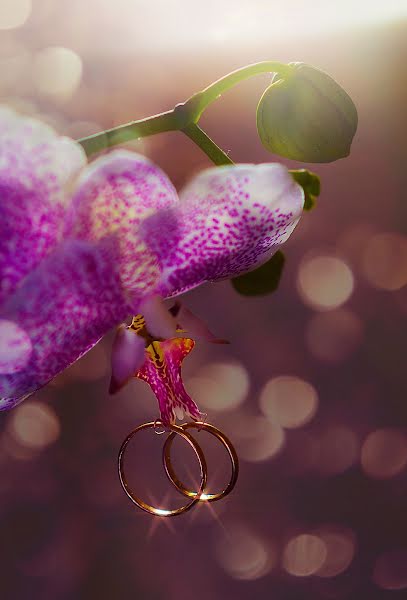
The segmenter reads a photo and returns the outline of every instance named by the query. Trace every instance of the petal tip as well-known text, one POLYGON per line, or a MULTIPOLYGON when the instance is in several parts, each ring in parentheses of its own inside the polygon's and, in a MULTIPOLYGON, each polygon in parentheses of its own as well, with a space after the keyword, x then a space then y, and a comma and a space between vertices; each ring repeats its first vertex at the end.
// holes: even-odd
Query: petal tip
POLYGON ((108 391, 110 395, 114 395, 117 393, 124 387, 128 380, 123 381, 119 381, 115 378, 112 375, 111 377, 108 391))
POLYGON ((114 394, 122 388, 137 371, 143 362, 144 358, 144 340, 134 331, 125 325, 121 325, 118 329, 113 344, 111 360, 112 364, 112 373, 109 388, 109 393, 114 394))

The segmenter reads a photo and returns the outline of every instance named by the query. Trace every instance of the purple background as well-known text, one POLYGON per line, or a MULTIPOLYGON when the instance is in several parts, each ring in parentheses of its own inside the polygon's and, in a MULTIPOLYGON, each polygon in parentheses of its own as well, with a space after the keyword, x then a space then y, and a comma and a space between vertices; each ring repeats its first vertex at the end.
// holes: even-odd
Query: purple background
MULTIPOLYGON (((343 85, 358 106, 360 123, 350 158, 326 166, 308 165, 322 177, 322 194, 315 211, 305 216, 285 248, 287 263, 279 292, 269 297, 247 299, 237 295, 228 282, 204 286, 183 298, 219 337, 230 339, 230 346, 199 345, 185 363, 186 388, 212 400, 219 391, 219 407, 205 407, 209 421, 222 428, 235 443, 242 462, 238 485, 228 500, 199 508, 173 520, 155 520, 132 506, 120 488, 115 461, 122 440, 134 426, 157 417, 156 401, 143 382, 133 382, 115 397, 108 397, 110 337, 45 389, 12 412, 0 414, 0 591, 2 599, 104 599, 136 597, 158 600, 193 596, 195 600, 224 598, 325 599, 371 600, 404 597, 407 581, 406 462, 406 287, 395 290, 406 277, 405 203, 406 61, 406 23, 315 36, 304 41, 263 40, 233 46, 211 43, 186 51, 141 46, 118 52, 103 51, 103 39, 110 31, 108 22, 97 33, 90 22, 77 32, 68 12, 58 8, 42 19, 34 14, 23 28, 1 34, 0 57, 10 56, 12 43, 23 45, 30 57, 43 47, 57 45, 78 48, 84 66, 80 86, 65 100, 44 94, 23 75, 11 81, 0 75, 0 99, 52 122, 62 132, 76 137, 164 110, 235 67, 263 59, 304 60, 326 70, 343 85), (299 378, 311 384, 319 397, 315 413, 302 427, 280 429, 277 419, 263 419, 258 398, 267 381, 283 375, 299 378), (327 270, 311 275, 304 290, 298 282, 314 255, 339 258, 339 274, 327 270), (324 280, 337 307, 321 307, 324 280), (215 362, 230 366, 211 382, 215 362), (234 403, 248 380, 249 387, 239 407, 234 403), (342 303, 343 285, 352 287, 342 303)), ((256 138, 255 105, 270 79, 266 74, 242 84, 209 109, 201 124, 236 162, 264 162, 272 160, 256 138)), ((209 164, 204 155, 180 134, 164 134, 131 146, 153 158, 180 187, 191 175, 209 164)), ((137 489, 163 498, 168 490, 159 462, 162 437, 138 439, 140 454, 133 457, 137 489)), ((209 465, 221 484, 228 477, 227 463, 218 458, 219 447, 208 444, 209 465)), ((189 459, 180 444, 177 463, 189 459)), ((105 46, 114 46, 115 28, 105 46)))

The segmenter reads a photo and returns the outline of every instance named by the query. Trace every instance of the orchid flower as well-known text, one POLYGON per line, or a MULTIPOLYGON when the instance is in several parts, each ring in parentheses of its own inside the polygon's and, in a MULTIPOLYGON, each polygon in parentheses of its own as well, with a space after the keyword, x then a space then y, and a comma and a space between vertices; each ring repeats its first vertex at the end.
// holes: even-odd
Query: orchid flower
MULTIPOLYGON (((113 388, 119 388, 133 375, 148 381, 159 398, 161 417, 164 423, 172 422, 181 409, 195 419, 200 412, 184 390, 180 375, 181 361, 192 348, 193 340, 176 331, 182 317, 173 318, 159 299, 172 298, 205 282, 229 278, 248 271, 268 260, 292 232, 300 217, 304 200, 303 191, 284 166, 276 163, 257 165, 239 165, 211 168, 200 173, 178 194, 167 176, 145 157, 128 151, 116 150, 88 164, 81 146, 72 140, 59 136, 46 125, 18 115, 8 109, 0 109, 0 201, 2 214, 0 232, 0 409, 10 408, 40 388, 89 350, 112 328, 125 321, 129 315, 141 314, 146 320, 119 327, 113 346, 113 388), (167 370, 165 377, 156 378, 164 362, 167 370)), ((194 329, 193 315, 188 319, 194 329)))

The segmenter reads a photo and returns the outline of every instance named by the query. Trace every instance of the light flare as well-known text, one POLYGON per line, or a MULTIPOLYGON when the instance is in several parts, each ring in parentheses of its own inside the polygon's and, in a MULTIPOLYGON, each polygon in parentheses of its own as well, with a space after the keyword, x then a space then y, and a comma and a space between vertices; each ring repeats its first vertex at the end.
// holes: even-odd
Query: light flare
POLYGON ((268 381, 263 388, 260 394, 259 401, 260 407, 265 416, 273 423, 288 428, 294 428, 302 426, 311 420, 316 412, 318 404, 318 395, 314 387, 309 383, 297 377, 291 376, 278 376, 268 381))

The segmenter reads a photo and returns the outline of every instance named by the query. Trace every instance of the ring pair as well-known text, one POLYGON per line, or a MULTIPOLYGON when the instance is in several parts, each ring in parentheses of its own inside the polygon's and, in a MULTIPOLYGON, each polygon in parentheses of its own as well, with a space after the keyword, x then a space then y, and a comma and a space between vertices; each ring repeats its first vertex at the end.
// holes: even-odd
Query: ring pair
POLYGON ((119 451, 118 462, 119 477, 123 488, 128 496, 138 507, 152 515, 166 517, 179 515, 187 511, 199 501, 213 502, 221 499, 228 495, 234 487, 238 478, 239 464, 236 452, 232 444, 225 434, 211 424, 200 422, 189 422, 182 425, 169 425, 167 429, 168 435, 165 441, 162 454, 164 467, 167 477, 180 493, 190 499, 185 505, 175 509, 164 509, 155 507, 143 501, 131 490, 126 478, 124 470, 124 458, 126 449, 131 439, 139 432, 146 429, 157 431, 158 421, 142 424, 131 432, 124 441, 119 451), (206 493, 207 477, 207 466, 204 454, 196 439, 187 431, 189 429, 204 430, 216 437, 227 450, 231 462, 232 474, 229 483, 220 493, 206 493), (176 435, 181 436, 193 449, 197 457, 200 469, 200 484, 197 491, 189 490, 176 476, 171 459, 171 447, 176 435))

